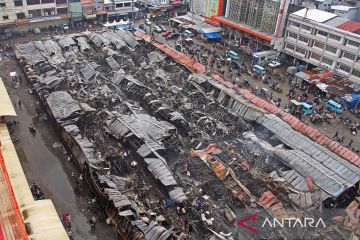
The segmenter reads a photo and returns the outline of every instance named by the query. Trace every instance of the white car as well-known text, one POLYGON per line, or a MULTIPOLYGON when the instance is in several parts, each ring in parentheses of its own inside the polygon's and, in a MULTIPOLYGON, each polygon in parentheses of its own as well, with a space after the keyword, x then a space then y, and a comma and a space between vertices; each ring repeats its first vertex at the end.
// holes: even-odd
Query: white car
POLYGON ((281 63, 276 61, 272 61, 267 65, 270 67, 275 68, 281 65, 281 63))
POLYGON ((149 26, 153 23, 148 19, 145 19, 144 22, 144 23, 149 26))
POLYGON ((161 33, 163 31, 161 27, 159 26, 154 26, 153 30, 154 28, 154 32, 161 33))

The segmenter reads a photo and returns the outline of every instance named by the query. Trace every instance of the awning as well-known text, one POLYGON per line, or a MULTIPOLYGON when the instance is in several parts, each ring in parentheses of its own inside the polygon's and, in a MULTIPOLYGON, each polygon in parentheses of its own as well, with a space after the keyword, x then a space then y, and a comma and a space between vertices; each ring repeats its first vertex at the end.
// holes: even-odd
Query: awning
POLYGON ((92 14, 90 15, 85 15, 85 19, 89 19, 87 20, 91 19, 95 19, 96 18, 96 14, 92 14))
POLYGON ((16 113, 14 109, 11 101, 4 84, 1 78, 0 79, 0 116, 16 116, 16 113))
POLYGON ((208 39, 221 39, 222 37, 222 35, 216 32, 212 32, 214 33, 205 33, 204 36, 208 39))

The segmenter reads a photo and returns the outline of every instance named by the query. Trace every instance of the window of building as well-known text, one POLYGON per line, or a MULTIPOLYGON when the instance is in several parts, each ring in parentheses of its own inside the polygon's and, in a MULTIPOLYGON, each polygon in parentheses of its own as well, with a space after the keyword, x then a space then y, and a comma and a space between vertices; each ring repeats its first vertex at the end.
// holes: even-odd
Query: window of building
POLYGON ((324 43, 317 41, 315 41, 314 46, 315 46, 321 49, 324 49, 324 45, 325 47, 324 43))
POLYGON ((309 41, 309 39, 303 36, 299 35, 299 41, 301 41, 305 43, 308 43, 309 41))
POLYGON ((8 20, 9 18, 9 16, 7 15, 3 15, 3 20, 8 20))
POLYGON ((56 0, 56 4, 60 5, 62 4, 66 4, 69 2, 66 0, 56 0))
POLYGON ((334 40, 339 41, 341 40, 341 37, 333 34, 329 34, 329 38, 330 38, 334 40))
POLYGON ((333 62, 333 61, 327 58, 323 57, 322 62, 330 66, 332 66, 333 62))
POLYGON ((295 50, 295 46, 293 44, 287 43, 286 44, 286 48, 290 50, 295 50))
POLYGON ((355 58, 355 55, 348 52, 343 52, 343 53, 342 57, 345 58, 352 60, 356 59, 355 58))
POLYGON ((19 6, 23 6, 23 4, 22 0, 14 0, 14 4, 16 7, 19 6))
POLYGON ((345 72, 350 73, 351 69, 352 68, 346 65, 340 64, 339 65, 339 69, 345 72))
POLYGON ((306 25, 302 25, 301 28, 304 30, 310 31, 311 33, 312 28, 311 27, 306 25))
POLYGON ((68 8, 67 7, 65 8, 57 8, 57 14, 59 15, 68 14, 68 8))
POLYGON ((338 49, 329 45, 327 45, 325 49, 327 51, 331 52, 335 54, 337 50, 338 49))
POLYGON ((313 52, 313 54, 312 52, 310 58, 320 61, 321 57, 321 55, 317 54, 313 52))
POLYGON ((6 7, 6 6, 5 2, 1 2, 3 3, 0 3, 0 7, 6 7))
POLYGON ((32 17, 36 17, 41 16, 41 9, 36 9, 34 10, 29 10, 28 13, 29 11, 29 16, 32 17))
POLYGON ((360 70, 353 69, 352 75, 353 75, 360 78, 360 70))
POLYGON ((55 15, 55 9, 54 8, 51 8, 47 9, 43 9, 43 12, 45 16, 48 16, 55 15))
POLYGON ((16 14, 17 18, 18 19, 25 19, 25 13, 18 13, 16 14))
POLYGON ((305 55, 306 54, 306 50, 298 47, 296 48, 296 52, 301 53, 299 54, 305 55))
POLYGON ((288 37, 295 39, 297 39, 297 34, 296 34, 292 32, 288 32, 288 37))
POLYGON ((300 27, 300 23, 293 21, 291 21, 290 25, 297 27, 300 27))
MULTIPOLYGON (((27 5, 33 5, 40 4, 40 0, 25 0, 27 1, 27 5)), ((30 9, 29 12, 30 14, 30 9)))
POLYGON ((347 44, 352 46, 359 47, 360 45, 360 43, 358 42, 353 41, 351 40, 347 40, 347 44))
POLYGON ((116 6, 116 8, 120 8, 123 7, 123 3, 117 3, 116 6))
POLYGON ((131 7, 131 3, 129 1, 128 3, 124 3, 124 7, 131 7))
POLYGON ((328 35, 328 33, 324 31, 319 30, 318 29, 317 34, 327 37, 328 35))

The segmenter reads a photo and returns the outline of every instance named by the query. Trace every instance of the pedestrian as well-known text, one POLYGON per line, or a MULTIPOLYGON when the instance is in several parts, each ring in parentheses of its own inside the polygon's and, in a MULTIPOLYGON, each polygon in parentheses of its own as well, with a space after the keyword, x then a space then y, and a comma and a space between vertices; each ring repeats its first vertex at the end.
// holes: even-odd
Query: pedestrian
POLYGON ((73 235, 73 233, 71 229, 68 229, 67 233, 70 239, 72 239, 73 235))
POLYGON ((186 231, 188 224, 189 226, 189 220, 186 218, 184 222, 184 228, 186 231))
POLYGON ((191 236, 193 229, 193 227, 191 223, 190 223, 188 228, 188 232, 190 236, 191 236))
POLYGON ((337 138, 338 136, 338 129, 333 137, 333 139, 337 138))
POLYGON ((19 107, 21 108, 21 104, 22 104, 20 100, 18 102, 19 107))

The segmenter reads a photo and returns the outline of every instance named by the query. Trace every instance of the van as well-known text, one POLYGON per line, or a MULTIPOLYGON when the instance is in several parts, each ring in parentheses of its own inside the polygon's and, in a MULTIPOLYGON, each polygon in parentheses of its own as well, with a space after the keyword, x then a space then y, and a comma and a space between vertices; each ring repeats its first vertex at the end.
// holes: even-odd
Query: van
POLYGON ((228 51, 227 53, 227 57, 231 59, 232 60, 239 60, 239 57, 237 53, 233 51, 228 51))
POLYGON ((311 115, 313 112, 313 106, 310 105, 304 102, 301 102, 301 111, 306 115, 311 115))
POLYGON ((194 36, 194 34, 189 30, 185 30, 183 33, 184 36, 188 38, 190 38, 194 36))
POLYGON ((338 103, 332 100, 328 100, 326 103, 326 107, 328 111, 333 112, 340 113, 342 112, 342 108, 341 104, 338 103))
POLYGON ((266 71, 262 66, 258 65, 254 65, 253 68, 253 72, 254 72, 260 75, 265 75, 266 73, 266 71))

